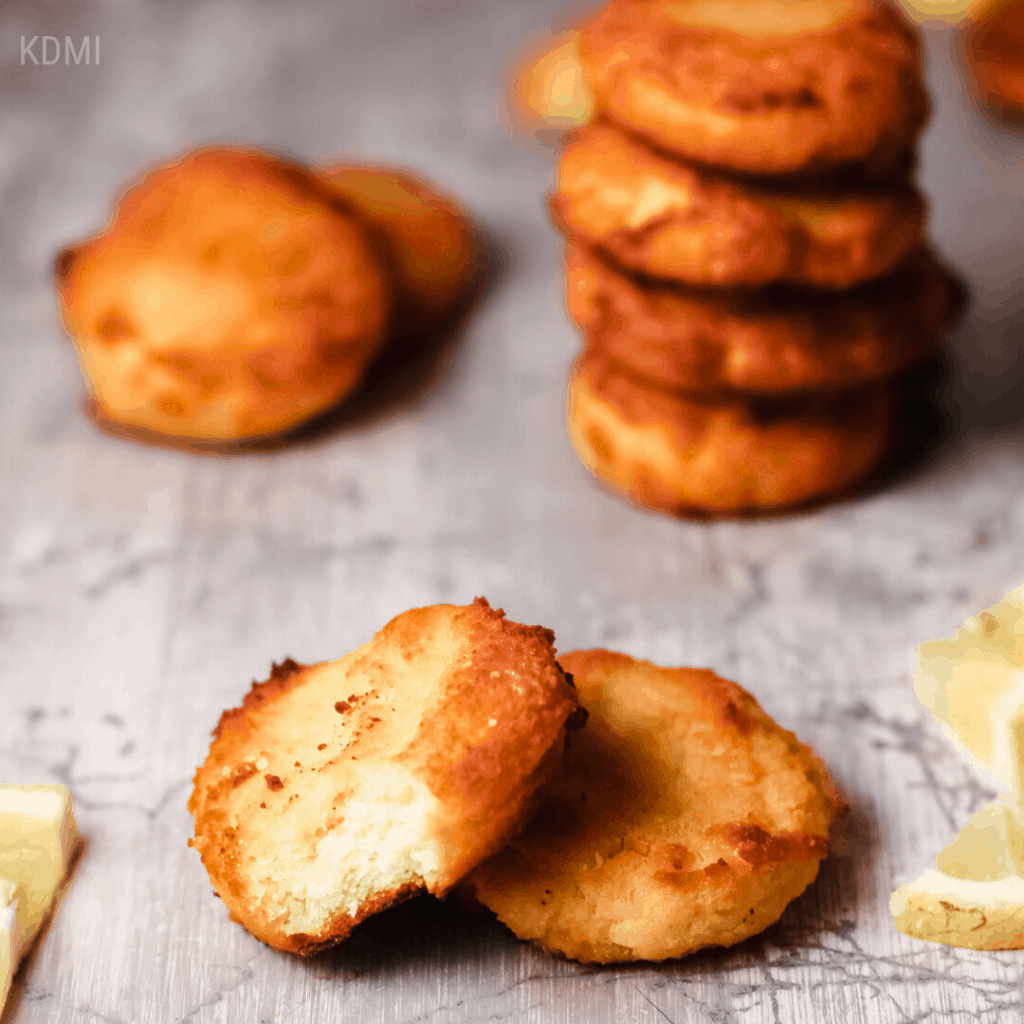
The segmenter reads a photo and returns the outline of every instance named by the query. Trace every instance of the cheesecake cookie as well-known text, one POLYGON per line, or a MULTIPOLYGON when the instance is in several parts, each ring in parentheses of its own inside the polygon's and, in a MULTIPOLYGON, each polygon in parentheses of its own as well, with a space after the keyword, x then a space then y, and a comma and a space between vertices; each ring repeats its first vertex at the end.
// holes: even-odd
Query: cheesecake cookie
POLYGON ((382 238, 397 290, 399 329, 425 335, 436 331, 461 306, 482 268, 482 250, 476 230, 458 203, 435 186, 403 170, 354 165, 336 164, 319 167, 318 174, 339 192, 344 202, 357 209, 382 238))
POLYGON ((924 242, 925 211, 922 195, 905 180, 869 187, 771 186, 742 181, 665 157, 608 124, 599 123, 578 133, 564 150, 551 210, 561 230, 609 253, 622 265, 650 277, 697 285, 753 288, 779 282, 841 290, 888 273, 924 242))
POLYGON ((680 288, 637 279, 578 243, 567 250, 567 307, 572 318, 583 332, 589 349, 613 359, 656 386, 676 391, 703 392, 727 389, 771 395, 815 389, 841 389, 892 377, 929 357, 940 347, 963 306, 963 290, 959 282, 928 253, 917 254, 893 275, 840 295, 778 289, 759 293, 680 288))
POLYGON ((765 514, 800 507, 853 490, 873 474, 894 445, 896 386, 884 384, 844 393, 827 400, 818 397, 776 405, 731 398, 712 403, 657 389, 638 381, 613 362, 588 352, 578 361, 570 383, 567 412, 570 438, 586 467, 638 505, 680 516, 700 518, 765 514))
POLYGON ((617 122, 684 158, 756 174, 809 173, 847 163, 886 168, 911 147, 929 112, 922 80, 919 35, 895 4, 868 0, 614 0, 581 32, 580 53, 598 106, 617 122))
POLYGON ((108 228, 100 234, 59 254, 55 267, 64 327, 72 338, 100 418, 180 441, 226 441, 277 434, 336 404, 354 389, 384 339, 389 319, 392 287, 384 262, 362 222, 318 177, 300 165, 255 150, 217 148, 195 151, 148 173, 120 197, 108 228))
POLYGON ((981 17, 964 32, 966 67, 981 101, 1005 118, 1020 123, 1024 122, 1024 1, 1015 0, 1009 3, 989 5, 987 15, 981 17))
POLYGON ((581 725, 577 694, 556 662, 551 631, 512 623, 481 598, 469 607, 442 605, 410 610, 395 618, 367 644, 338 661, 304 667, 288 660, 247 695, 242 706, 222 714, 206 762, 198 769, 189 808, 195 820, 194 845, 231 916, 272 947, 308 955, 342 941, 359 921, 409 895, 424 891, 443 895, 475 865, 507 843, 534 807, 536 790, 550 779, 561 758, 566 729, 581 725))
POLYGON ((560 662, 573 677, 589 717, 586 730, 572 737, 558 775, 546 789, 540 810, 520 836, 469 875, 466 887, 519 937, 576 960, 605 962, 678 958, 706 946, 727 946, 754 935, 777 920, 787 905, 809 886, 829 848, 829 826, 841 802, 823 765, 811 749, 773 721, 748 692, 708 670, 660 667, 606 650, 569 652, 560 662))

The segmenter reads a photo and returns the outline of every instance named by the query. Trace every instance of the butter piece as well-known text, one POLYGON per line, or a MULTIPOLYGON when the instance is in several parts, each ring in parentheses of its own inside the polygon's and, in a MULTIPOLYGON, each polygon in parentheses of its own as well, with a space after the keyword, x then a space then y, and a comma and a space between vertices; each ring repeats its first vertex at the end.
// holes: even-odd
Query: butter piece
POLYGON ((1019 587, 992 607, 967 620, 952 639, 920 644, 914 687, 918 697, 949 736, 963 756, 1002 787, 1018 796, 1024 792, 1024 643, 1024 587, 1019 587))
POLYGON ((0 1013, 3 1010, 20 958, 26 947, 24 940, 24 917, 25 897, 21 886, 11 878, 0 877, 0 1013))
POLYGON ((1024 810, 1000 798, 976 812, 954 841, 937 855, 936 868, 945 875, 953 878, 981 882, 995 882, 1007 879, 1024 877, 1024 810))
POLYGON ((25 895, 22 920, 24 947, 29 945, 48 911, 55 891, 67 873, 77 836, 69 792, 64 785, 18 785, 0 784, 0 875, 19 885, 25 895))

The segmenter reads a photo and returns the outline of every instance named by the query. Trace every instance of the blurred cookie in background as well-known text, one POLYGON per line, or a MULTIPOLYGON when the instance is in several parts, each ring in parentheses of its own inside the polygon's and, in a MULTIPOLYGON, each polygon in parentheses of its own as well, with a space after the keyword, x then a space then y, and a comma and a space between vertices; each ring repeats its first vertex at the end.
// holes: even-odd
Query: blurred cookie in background
POLYGON ((498 123, 506 134, 520 143, 540 148, 559 145, 566 132, 587 123, 593 115, 593 95, 579 56, 579 29, 587 8, 581 8, 563 19, 546 23, 522 39, 508 56, 499 70, 495 106, 498 123))
POLYGON ((979 99, 989 108, 1001 116, 1019 124, 1024 124, 1024 1, 1013 0, 1009 3, 998 3, 979 13, 976 20, 966 28, 963 39, 967 71, 979 99))
MULTIPOLYGON (((55 271, 63 325, 75 343, 90 395, 87 411, 106 431, 148 442, 219 452, 257 450, 289 442, 300 428, 347 402, 384 358, 392 371, 405 361, 417 361, 426 342, 454 318, 485 276, 484 250, 474 227, 452 199, 402 170, 345 165, 319 173, 296 162, 252 149, 221 147, 193 151, 149 172, 120 196, 106 230, 58 255, 55 271)), ((403 389, 412 386, 406 376, 394 373, 403 389)))
POLYGON ((964 294, 960 282, 927 251, 916 254, 893 274, 838 295, 791 288, 750 291, 678 286, 629 274, 611 260, 577 242, 566 251, 567 310, 584 337, 587 350, 609 356, 637 376, 660 388, 693 393, 725 390, 766 395, 845 389, 896 376, 938 352, 962 309, 964 294))
POLYGON ((352 391, 387 335, 393 289, 386 265, 357 213, 343 210, 313 173, 300 165, 259 151, 235 147, 196 150, 153 170, 124 192, 105 231, 57 256, 56 274, 63 325, 73 340, 98 414, 115 423, 184 441, 212 441, 261 436, 285 430, 337 403, 352 391))
POLYGON ((916 32, 896 5, 868 0, 757 0, 613 0, 581 31, 579 52, 598 109, 620 125, 682 158, 756 174, 820 174, 824 169, 849 164, 885 169, 911 148, 928 115, 928 102, 920 74, 920 44, 916 32))
POLYGON ((897 388, 889 382, 825 397, 819 395, 779 402, 730 396, 696 397, 656 388, 637 380, 609 359, 585 352, 577 363, 569 385, 567 414, 570 439, 583 463, 596 476, 637 505, 684 518, 715 518, 763 515, 801 508, 852 493, 879 476, 896 441, 897 388))
POLYGON ((396 291, 398 328, 422 336, 438 330, 459 309, 486 268, 479 233, 457 201, 435 185, 404 169, 350 164, 326 164, 315 169, 381 238, 396 291))
POLYGON ((905 176, 882 182, 781 184, 773 179, 739 180, 729 174, 663 156, 647 144, 601 121, 577 132, 562 153, 552 211, 557 226, 611 253, 622 266, 651 277, 699 285, 758 287, 778 281, 840 290, 888 273, 924 242, 926 208, 922 197, 905 176))

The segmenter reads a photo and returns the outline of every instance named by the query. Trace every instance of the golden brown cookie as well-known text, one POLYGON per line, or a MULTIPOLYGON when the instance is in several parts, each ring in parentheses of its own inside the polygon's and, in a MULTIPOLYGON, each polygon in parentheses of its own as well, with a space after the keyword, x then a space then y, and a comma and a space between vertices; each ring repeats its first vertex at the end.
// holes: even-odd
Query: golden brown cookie
POLYGON ((634 278, 582 245, 567 250, 567 303, 570 315, 583 332, 589 349, 615 360, 654 385, 674 391, 695 392, 729 389, 766 394, 855 387, 867 382, 893 377, 928 357, 941 345, 963 306, 963 290, 958 281, 929 254, 920 252, 892 276, 840 295, 776 290, 768 293, 684 289, 634 278))
POLYGON ((361 920, 410 894, 424 890, 440 895, 511 837, 534 806, 536 791, 554 774, 562 753, 566 728, 579 726, 578 697, 556 662, 551 631, 512 623, 480 598, 470 607, 441 605, 407 611, 394 619, 367 644, 338 661, 305 667, 288 660, 248 694, 241 707, 223 713, 205 763, 198 769, 189 808, 195 819, 194 845, 231 916, 272 947, 308 955, 343 940, 361 920))
POLYGON ((872 475, 891 449, 894 437, 895 386, 879 385, 838 395, 828 401, 816 398, 774 407, 733 398, 715 404, 652 388, 636 380, 615 363, 588 352, 577 363, 568 389, 568 422, 570 438, 581 460, 594 474, 628 496, 635 504, 675 515, 701 518, 763 514, 798 507, 849 491, 872 475))
POLYGON ((564 232, 612 254, 621 265, 651 277, 696 285, 759 287, 776 281, 841 290, 891 271, 924 242, 925 204, 920 194, 906 180, 870 187, 771 186, 742 181, 667 158, 604 122, 578 132, 564 150, 552 203, 553 218, 564 232))
POLYGON ((965 32, 966 67, 980 99, 999 114, 1013 121, 1024 122, 1024 2, 1016 1, 993 5, 987 16, 982 17, 965 32))
POLYGON ((747 691, 706 669, 663 668, 615 652, 573 651, 559 660, 574 680, 589 716, 586 730, 571 737, 559 774, 546 789, 540 810, 522 833, 469 876, 465 885, 518 936, 577 960, 604 962, 676 958, 710 945, 731 945, 763 930, 810 884, 829 848, 829 825, 842 802, 817 755, 769 717, 747 691))
POLYGON ((499 74, 499 90, 496 106, 500 122, 507 133, 518 141, 532 139, 556 141, 562 132, 586 124, 592 115, 592 100, 578 55, 578 31, 574 28, 560 29, 549 23, 522 39, 506 59, 499 74))
POLYGON ((339 190, 347 203, 356 208, 383 238, 401 303, 402 329, 428 335, 439 327, 459 308, 481 267, 481 248, 476 230, 458 204, 433 185, 399 169, 339 164, 318 168, 321 177, 339 190))
POLYGON ((121 196, 106 231, 62 253, 55 264, 64 327, 74 340, 89 388, 102 416, 120 424, 183 440, 226 440, 279 433, 337 403, 354 389, 385 336, 392 290, 382 261, 360 220, 314 174, 299 165, 254 150, 217 148, 194 151, 148 173, 121 196))
POLYGON ((580 53, 599 107, 617 122, 684 158, 753 173, 802 173, 852 163, 885 168, 909 148, 927 118, 928 104, 922 83, 918 33, 893 3, 860 0, 614 0, 581 33, 580 53))

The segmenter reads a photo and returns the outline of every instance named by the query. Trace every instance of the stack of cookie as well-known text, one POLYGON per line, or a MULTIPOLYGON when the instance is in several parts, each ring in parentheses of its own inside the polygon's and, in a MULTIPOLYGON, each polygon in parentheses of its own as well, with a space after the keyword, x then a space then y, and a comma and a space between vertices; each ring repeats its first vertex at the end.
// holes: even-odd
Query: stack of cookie
POLYGON ((959 286, 926 250, 924 201, 911 182, 914 140, 928 116, 916 32, 893 6, 868 0, 614 0, 580 33, 580 59, 594 94, 595 115, 570 141, 562 155, 553 218, 568 239, 568 309, 587 340, 569 389, 571 440, 590 469, 641 505, 680 515, 712 516, 771 513, 848 493, 876 474, 894 445, 899 375, 937 350, 959 307, 959 286))

